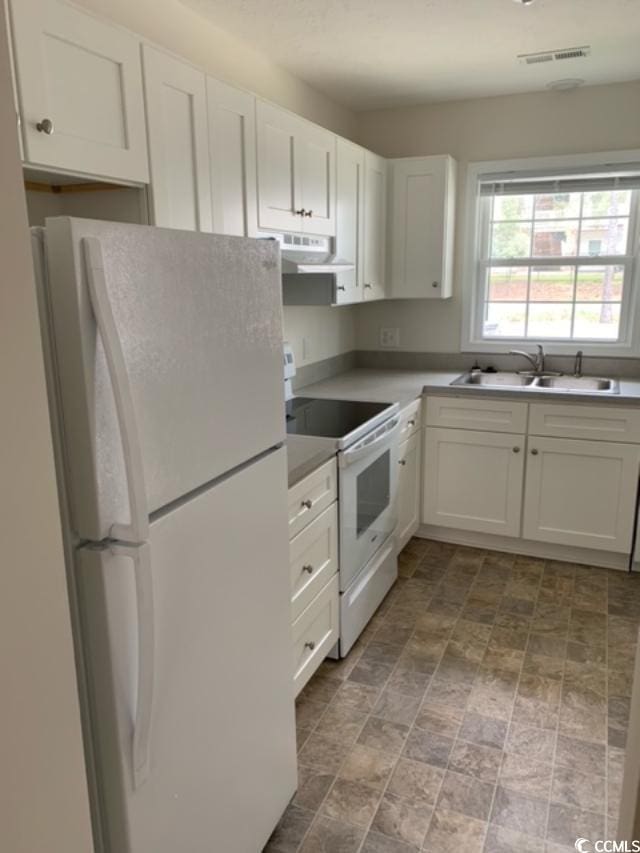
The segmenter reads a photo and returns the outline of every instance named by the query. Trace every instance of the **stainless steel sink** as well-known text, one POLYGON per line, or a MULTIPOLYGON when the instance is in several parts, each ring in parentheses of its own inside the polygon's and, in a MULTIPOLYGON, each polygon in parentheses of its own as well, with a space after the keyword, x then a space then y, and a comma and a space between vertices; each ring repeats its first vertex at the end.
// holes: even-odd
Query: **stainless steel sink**
POLYGON ((559 375, 547 375, 537 376, 533 374, 502 371, 485 373, 474 370, 463 374, 452 382, 451 386, 458 386, 515 389, 566 392, 579 392, 611 394, 619 394, 619 384, 617 379, 599 377, 559 375))
POLYGON ((450 384, 455 385, 469 385, 482 386, 505 387, 523 387, 530 386, 534 381, 534 377, 530 375, 513 372, 505 372, 485 373, 473 371, 464 374, 450 384))
POLYGON ((580 377, 568 376, 558 376, 556 377, 544 376, 537 378, 536 383, 540 388, 563 390, 564 391, 580 391, 614 393, 618 393, 618 384, 616 380, 608 378, 603 378, 584 376, 580 377))

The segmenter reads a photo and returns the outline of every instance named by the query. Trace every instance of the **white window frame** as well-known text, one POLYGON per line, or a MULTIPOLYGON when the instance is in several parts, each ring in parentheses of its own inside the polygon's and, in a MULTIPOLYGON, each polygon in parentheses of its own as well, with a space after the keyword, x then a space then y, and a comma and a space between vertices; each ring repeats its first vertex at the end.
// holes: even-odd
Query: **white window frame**
POLYGON ((640 149, 613 152, 493 161, 474 162, 468 163, 466 183, 462 304, 463 314, 461 350, 468 352, 507 353, 516 346, 520 348, 542 343, 549 354, 572 354, 579 348, 587 355, 634 357, 640 355, 640 297, 638 293, 640 286, 640 216, 634 216, 634 210, 630 220, 632 256, 632 267, 629 279, 625 281, 621 311, 620 339, 616 341, 588 341, 581 339, 560 341, 556 339, 508 338, 485 338, 481 335, 484 304, 484 280, 481 257, 482 248, 486 245, 487 235, 482 233, 483 218, 481 214, 479 185, 484 176, 499 173, 513 173, 513 177, 526 173, 552 174, 563 169, 583 169, 596 171, 606 166, 640 163, 640 149))

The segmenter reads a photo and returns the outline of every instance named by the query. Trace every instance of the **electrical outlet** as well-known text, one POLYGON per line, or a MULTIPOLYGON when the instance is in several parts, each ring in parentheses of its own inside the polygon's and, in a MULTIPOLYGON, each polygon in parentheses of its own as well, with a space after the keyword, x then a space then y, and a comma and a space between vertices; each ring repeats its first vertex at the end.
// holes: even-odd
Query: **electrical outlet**
POLYGON ((381 327, 379 331, 379 338, 380 346, 388 348, 398 348, 400 345, 400 329, 396 327, 381 327))

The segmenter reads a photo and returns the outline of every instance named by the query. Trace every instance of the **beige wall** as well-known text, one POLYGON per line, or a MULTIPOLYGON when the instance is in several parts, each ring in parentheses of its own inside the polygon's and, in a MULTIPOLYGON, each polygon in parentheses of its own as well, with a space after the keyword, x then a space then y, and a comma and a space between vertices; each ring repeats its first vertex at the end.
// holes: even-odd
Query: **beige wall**
POLYGON ((298 367, 350 351, 355 350, 355 310, 350 307, 335 308, 325 307, 286 306, 284 310, 284 337, 293 347, 295 360, 298 367))
POLYGON ((564 93, 545 92, 359 113, 359 142, 386 157, 395 157, 449 153, 458 161, 458 206, 453 299, 443 302, 432 301, 384 302, 358 307, 356 315, 357 344, 359 349, 378 349, 379 326, 400 327, 401 349, 417 351, 458 351, 460 346, 461 320, 463 197, 467 162, 472 161, 640 148, 640 82, 586 88, 564 93))
MULTIPOLYGON (((65 574, 40 339, 21 171, 15 132, 0 134, 0 255, 3 267, 0 282, 0 386, 3 396, 0 423, 0 470, 2 474, 0 497, 0 691, 0 848, 7 853, 89 853, 92 845, 65 574)), ((7 130, 15 126, 4 25, 4 7, 0 7, 0 125, 7 130)))
POLYGON ((177 0, 74 0, 80 5, 133 31, 183 57, 219 79, 252 91, 285 107, 342 135, 353 137, 356 131, 355 115, 349 110, 335 103, 240 41, 217 28, 208 20, 177 0))

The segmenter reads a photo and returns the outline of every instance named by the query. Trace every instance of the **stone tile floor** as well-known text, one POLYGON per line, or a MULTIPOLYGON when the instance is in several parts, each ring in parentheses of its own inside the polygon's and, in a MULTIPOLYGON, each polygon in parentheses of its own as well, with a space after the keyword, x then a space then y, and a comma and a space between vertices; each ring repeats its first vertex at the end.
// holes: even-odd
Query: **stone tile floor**
POLYGON ((347 658, 339 662, 325 661, 297 701, 299 790, 265 849, 267 853, 476 853, 558 853, 574 849, 574 839, 615 837, 637 632, 640 621, 640 576, 583 566, 412 539, 400 556, 400 578, 347 658))

